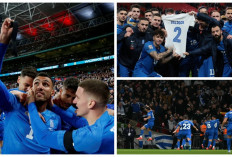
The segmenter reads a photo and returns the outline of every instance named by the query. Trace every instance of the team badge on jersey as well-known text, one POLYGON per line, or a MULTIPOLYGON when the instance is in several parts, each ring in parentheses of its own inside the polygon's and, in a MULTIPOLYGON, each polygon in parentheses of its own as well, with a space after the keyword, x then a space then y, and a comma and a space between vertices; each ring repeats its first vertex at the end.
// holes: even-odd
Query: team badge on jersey
POLYGON ((153 49, 153 46, 151 45, 148 46, 149 49, 153 49))

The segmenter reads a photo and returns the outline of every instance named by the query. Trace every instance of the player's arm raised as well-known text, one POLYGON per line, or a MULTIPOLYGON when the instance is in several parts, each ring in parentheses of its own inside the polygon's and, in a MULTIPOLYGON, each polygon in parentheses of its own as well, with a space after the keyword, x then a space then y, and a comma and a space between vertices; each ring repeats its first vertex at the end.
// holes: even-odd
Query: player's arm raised
POLYGON ((7 49, 7 47, 9 43, 10 39, 13 29, 13 28, 10 27, 10 25, 12 21, 11 19, 7 18, 6 18, 3 23, 1 28, 0 41, 0 72, 1 72, 3 60, 5 54, 7 49))

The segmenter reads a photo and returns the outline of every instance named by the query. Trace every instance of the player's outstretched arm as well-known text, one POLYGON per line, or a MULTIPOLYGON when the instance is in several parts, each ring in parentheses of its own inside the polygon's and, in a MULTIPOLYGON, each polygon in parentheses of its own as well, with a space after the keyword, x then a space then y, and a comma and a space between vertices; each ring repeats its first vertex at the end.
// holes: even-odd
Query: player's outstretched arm
POLYGON ((54 104, 52 108, 52 112, 53 111, 61 117, 61 119, 65 121, 71 125, 76 128, 80 128, 85 126, 89 124, 88 123, 86 119, 75 115, 74 113, 66 111, 62 109, 56 105, 54 104))
POLYGON ((11 93, 8 90, 1 80, 0 81, 0 108, 4 111, 9 111, 13 109, 14 107, 16 108, 20 106, 13 106, 18 104, 17 101, 16 97, 11 93))
POLYGON ((179 126, 172 132, 175 133, 176 133, 179 128, 180 130, 180 126, 179 126))
POLYGON ((206 45, 191 51, 183 53, 186 55, 204 55, 211 54, 211 49, 213 44, 214 43, 210 42, 206 45))
POLYGON ((1 72, 3 60, 5 54, 7 49, 7 47, 9 43, 10 39, 13 29, 14 28, 10 27, 12 20, 8 18, 6 18, 3 23, 1 28, 0 41, 0 72, 1 72))
POLYGON ((68 151, 73 150, 85 153, 95 153, 99 148, 100 147, 103 133, 103 127, 99 126, 89 127, 84 127, 73 131, 49 131, 48 129, 39 116, 38 111, 34 102, 32 102, 28 105, 28 109, 30 117, 32 127, 34 135, 38 142, 40 144, 44 146, 52 148, 63 151, 68 151))
POLYGON ((164 58, 169 55, 172 51, 172 48, 170 48, 166 51, 161 53, 157 53, 156 51, 152 51, 150 54, 154 59, 158 61, 164 58))
POLYGON ((39 144, 43 145, 44 146, 52 148, 63 151, 66 151, 65 146, 64 148, 63 140, 65 132, 66 131, 50 131, 46 126, 40 117, 38 113, 38 111, 34 102, 32 102, 28 105, 28 109, 30 117, 31 124, 33 131, 34 135, 36 138, 39 144))

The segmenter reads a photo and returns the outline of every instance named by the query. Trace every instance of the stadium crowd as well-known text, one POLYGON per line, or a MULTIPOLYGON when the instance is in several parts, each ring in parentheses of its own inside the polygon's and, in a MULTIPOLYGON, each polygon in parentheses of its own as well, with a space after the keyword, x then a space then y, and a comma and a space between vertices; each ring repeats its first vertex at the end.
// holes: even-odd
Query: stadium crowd
POLYGON ((159 5, 158 3, 148 4, 125 4, 118 4, 117 17, 117 38, 118 72, 118 76, 125 77, 159 77, 163 76, 168 77, 232 77, 231 63, 232 33, 231 29, 232 11, 231 4, 223 3, 201 3, 203 4, 191 3, 181 4, 178 9, 178 4, 174 4, 175 9, 170 7, 167 2, 166 7, 163 3, 159 5), (181 26, 185 21, 188 25, 181 26), (194 21, 193 14, 196 19, 194 21), (187 35, 183 35, 185 31, 187 35))

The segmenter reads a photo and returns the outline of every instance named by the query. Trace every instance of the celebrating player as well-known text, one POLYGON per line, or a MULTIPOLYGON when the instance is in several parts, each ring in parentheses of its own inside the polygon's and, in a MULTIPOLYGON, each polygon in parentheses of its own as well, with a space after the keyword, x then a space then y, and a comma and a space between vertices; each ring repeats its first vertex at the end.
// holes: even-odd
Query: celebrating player
POLYGON ((178 137, 177 135, 178 140, 177 142, 178 148, 177 148, 179 151, 180 147, 180 142, 181 138, 185 139, 186 137, 189 144, 189 150, 191 150, 191 125, 197 132, 198 130, 191 121, 187 120, 188 118, 188 116, 186 115, 184 115, 184 120, 178 123, 177 126, 176 130, 172 133, 176 133, 177 131, 178 130, 179 130, 178 137))
POLYGON ((226 122, 228 121, 227 132, 227 146, 229 154, 231 151, 231 144, 232 130, 232 103, 229 107, 230 111, 226 113, 224 119, 222 123, 221 128, 223 131, 223 128, 226 122))
POLYGON ((141 140, 144 138, 142 137, 144 133, 144 129, 147 129, 149 132, 149 136, 147 140, 148 141, 152 141, 152 133, 150 129, 152 129, 154 125, 155 118, 152 110, 148 105, 147 107, 146 105, 145 110, 147 113, 147 117, 143 119, 145 120, 143 121, 147 121, 148 119, 148 123, 146 124, 142 127, 141 126, 141 130, 140 137, 139 137, 135 139, 141 140))
MULTIPOLYGON (((78 86, 74 103, 76 103, 77 108, 76 112, 78 116, 82 116, 88 120, 89 126, 86 126, 73 131, 49 131, 45 126, 43 122, 40 118, 37 111, 36 106, 36 88, 33 87, 28 97, 29 99, 28 101, 29 105, 28 105, 32 127, 34 131, 34 134, 39 143, 45 146, 56 149, 64 151, 68 151, 70 153, 76 153, 76 151, 83 153, 94 154, 114 154, 114 123, 113 116, 110 116, 106 110, 106 105, 109 98, 109 90, 106 84, 98 80, 86 80, 81 82, 78 86)), ((34 84, 36 83, 34 80, 34 84)))

